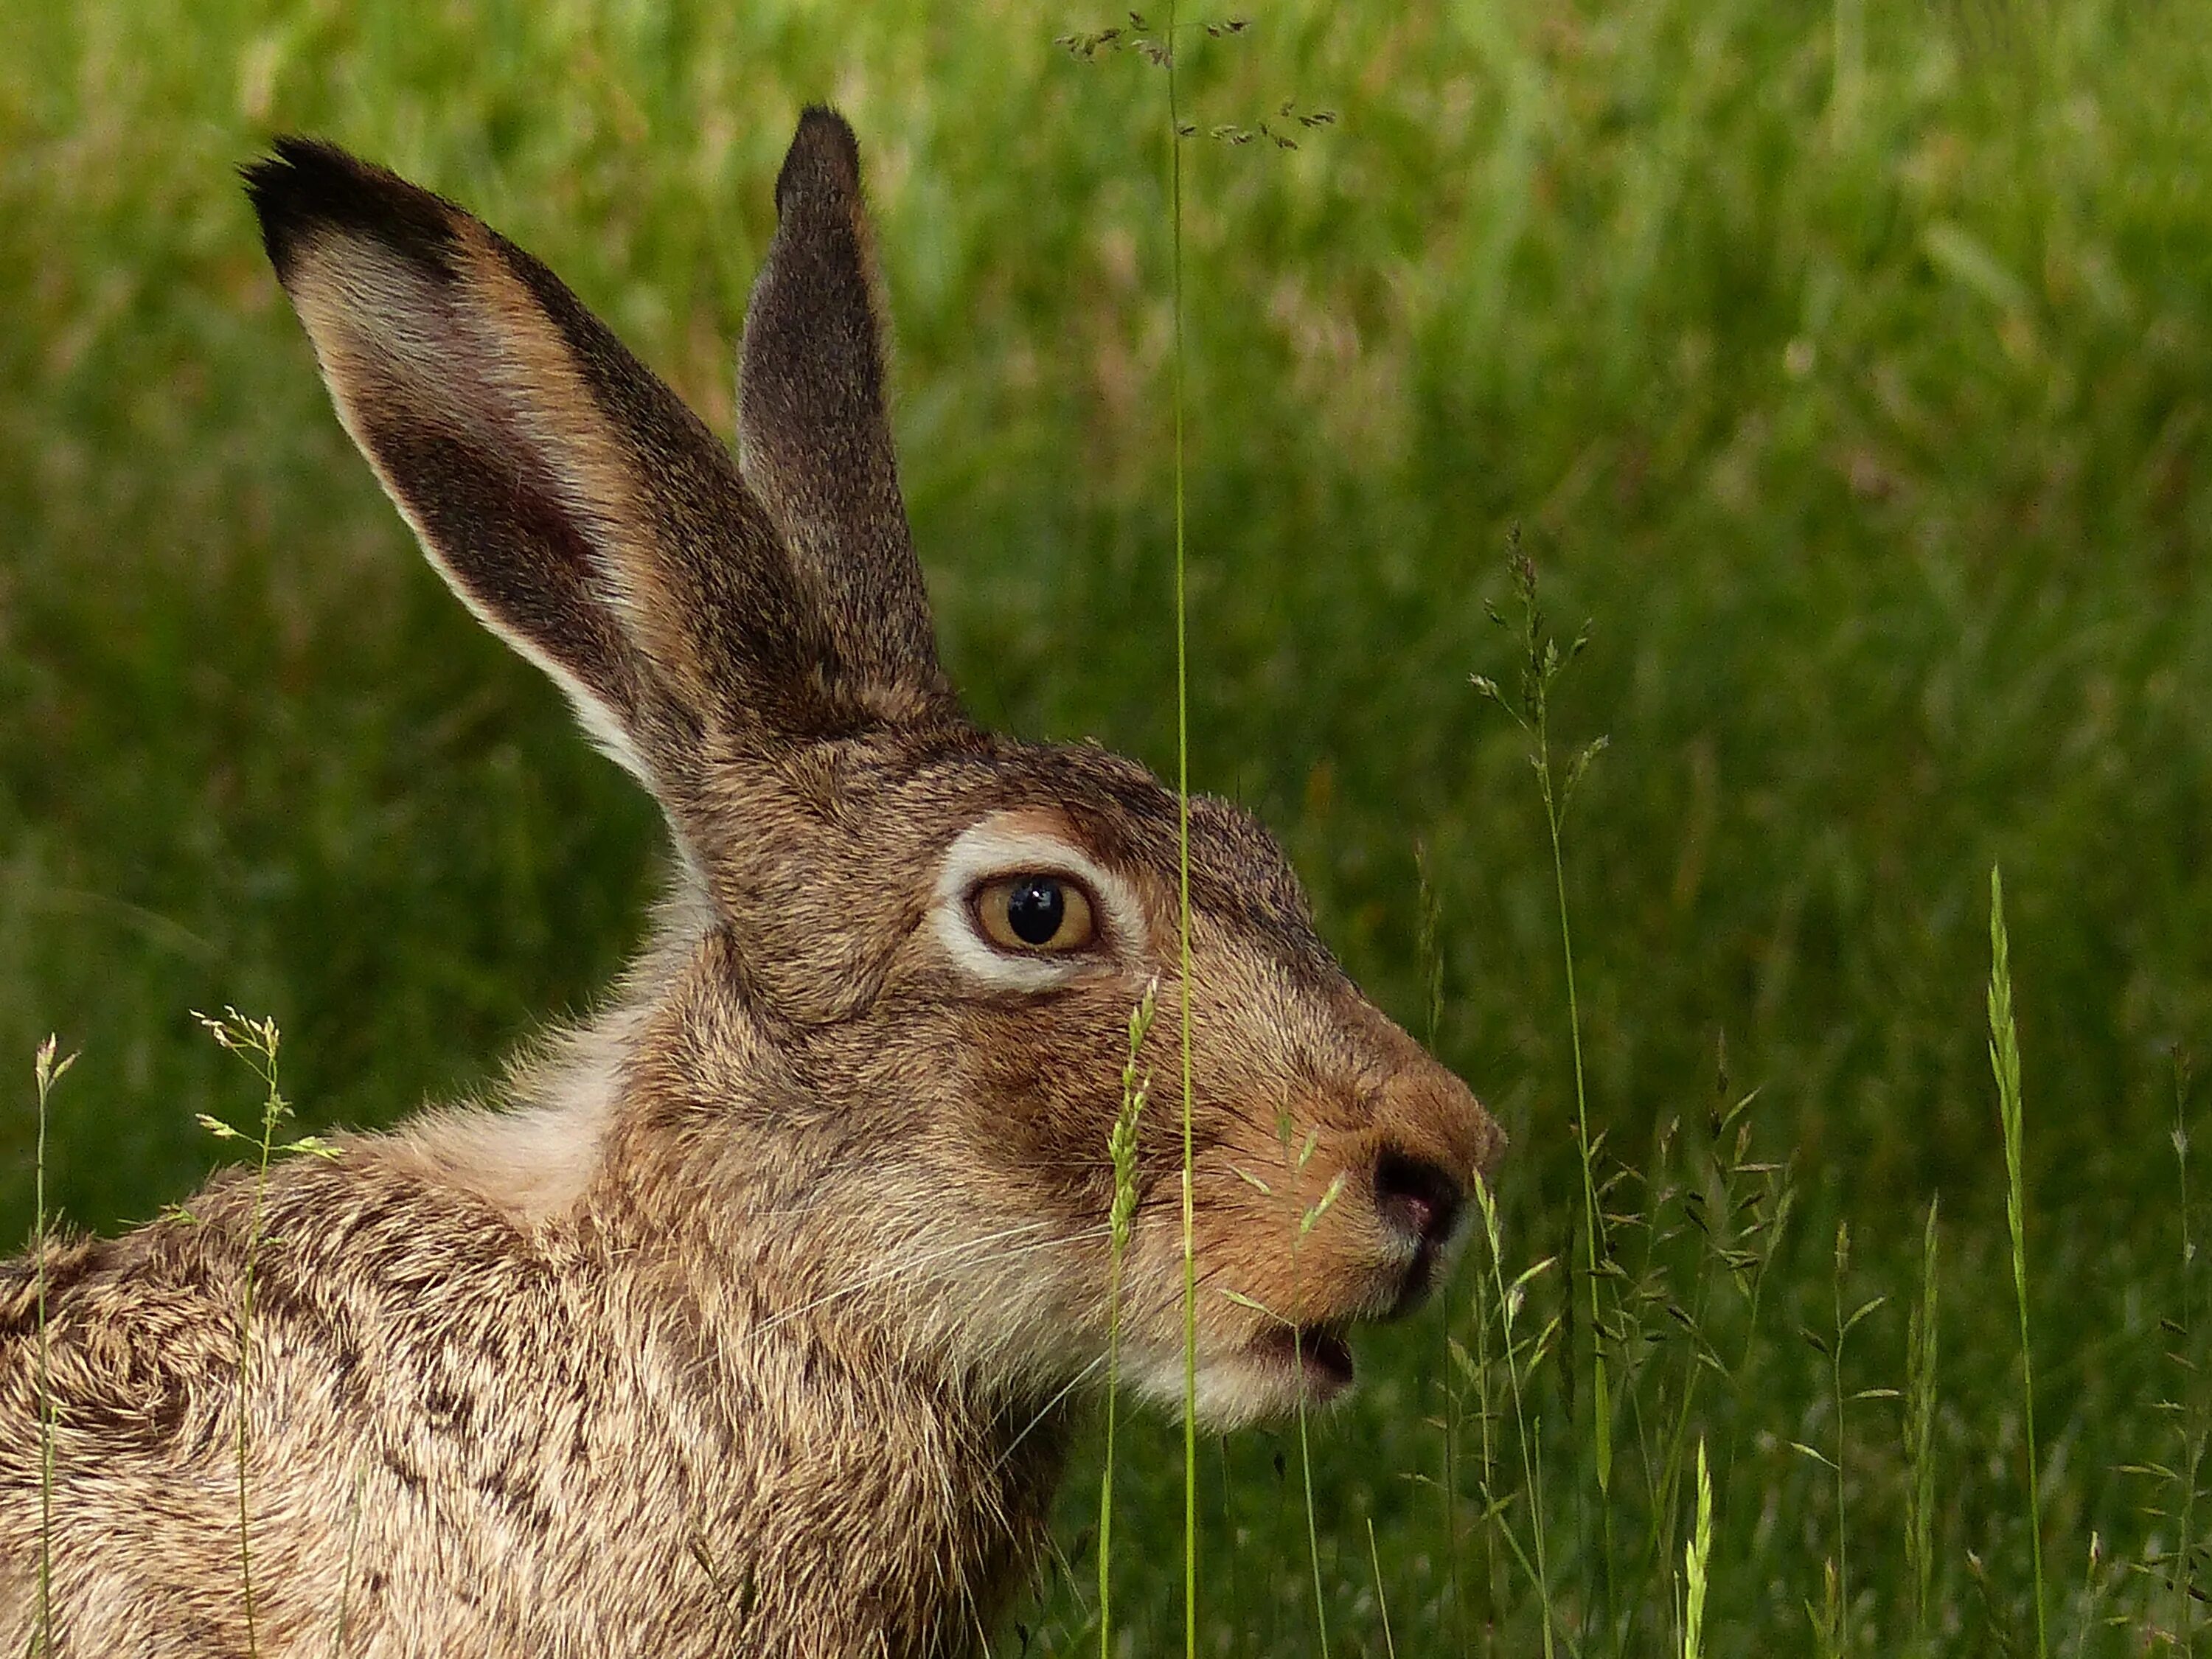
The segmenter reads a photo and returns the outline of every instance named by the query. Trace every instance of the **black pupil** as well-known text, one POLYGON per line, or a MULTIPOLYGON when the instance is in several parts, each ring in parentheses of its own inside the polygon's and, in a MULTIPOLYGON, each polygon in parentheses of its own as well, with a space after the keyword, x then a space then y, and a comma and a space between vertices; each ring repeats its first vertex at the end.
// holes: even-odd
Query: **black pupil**
POLYGON ((1016 883, 1008 900, 1007 921, 1015 936, 1028 945, 1041 946, 1048 943, 1060 931, 1066 908, 1061 882, 1048 876, 1023 878, 1016 883))

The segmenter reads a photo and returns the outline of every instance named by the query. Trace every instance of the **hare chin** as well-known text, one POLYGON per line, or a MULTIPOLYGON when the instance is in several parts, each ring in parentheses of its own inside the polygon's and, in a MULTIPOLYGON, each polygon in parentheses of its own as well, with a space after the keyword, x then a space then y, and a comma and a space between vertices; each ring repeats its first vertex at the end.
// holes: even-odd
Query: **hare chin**
MULTIPOLYGON (((1294 1332, 1286 1327, 1243 1348, 1198 1354, 1194 1413, 1203 1427, 1219 1432, 1292 1417, 1304 1402, 1309 1408, 1328 1404, 1349 1391, 1354 1381, 1352 1352, 1341 1331, 1327 1326, 1294 1332)), ((1133 1392, 1163 1409, 1179 1413, 1184 1399, 1185 1365, 1180 1348, 1125 1357, 1125 1377, 1133 1392)))

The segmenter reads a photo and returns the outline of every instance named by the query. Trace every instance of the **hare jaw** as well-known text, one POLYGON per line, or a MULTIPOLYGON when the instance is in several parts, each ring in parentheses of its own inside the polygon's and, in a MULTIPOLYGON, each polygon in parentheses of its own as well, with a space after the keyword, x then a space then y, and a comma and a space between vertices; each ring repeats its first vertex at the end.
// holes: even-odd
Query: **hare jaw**
MULTIPOLYGON (((1208 1432, 1229 1432, 1294 1412, 1302 1395, 1313 1404, 1326 1404, 1350 1384, 1321 1377, 1310 1365, 1294 1365, 1287 1352, 1264 1351, 1256 1347, 1222 1352, 1200 1352, 1197 1357, 1195 1406, 1198 1421, 1208 1432)), ((1179 1414, 1184 1403, 1185 1358, 1179 1347, 1150 1353, 1124 1353, 1123 1381, 1133 1392, 1168 1413, 1179 1414)))

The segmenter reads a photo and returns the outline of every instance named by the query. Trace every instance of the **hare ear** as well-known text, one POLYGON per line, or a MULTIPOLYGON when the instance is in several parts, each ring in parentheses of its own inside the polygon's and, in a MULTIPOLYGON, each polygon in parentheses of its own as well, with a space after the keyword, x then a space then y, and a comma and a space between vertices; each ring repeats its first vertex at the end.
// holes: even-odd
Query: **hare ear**
POLYGON ((804 112, 776 183, 778 229, 749 303, 738 370, 739 446, 744 475, 789 549, 796 575, 834 643, 836 660, 849 681, 842 690, 887 720, 912 721, 957 710, 938 661, 926 589, 902 504, 884 398, 881 333, 872 287, 856 139, 842 116, 818 106, 804 112))
POLYGON ((721 443, 540 264, 450 203, 325 143, 288 138, 245 176, 271 261, 310 337, 342 419, 440 571, 477 617, 561 684, 599 743, 672 805, 707 731, 787 732, 821 723, 811 684, 826 641, 801 602, 776 537, 721 443))

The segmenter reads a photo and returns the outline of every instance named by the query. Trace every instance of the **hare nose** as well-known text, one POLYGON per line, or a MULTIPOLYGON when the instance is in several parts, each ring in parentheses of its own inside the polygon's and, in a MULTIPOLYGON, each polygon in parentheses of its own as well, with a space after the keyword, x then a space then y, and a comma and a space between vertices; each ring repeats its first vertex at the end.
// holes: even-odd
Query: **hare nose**
POLYGON ((1439 1248, 1450 1235, 1465 1196, 1457 1182, 1437 1164, 1394 1148, 1385 1148, 1378 1157, 1374 1176, 1377 1209, 1387 1223, 1405 1234, 1425 1251, 1439 1248))

